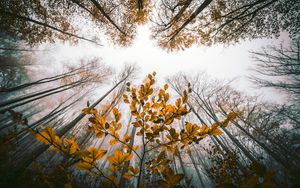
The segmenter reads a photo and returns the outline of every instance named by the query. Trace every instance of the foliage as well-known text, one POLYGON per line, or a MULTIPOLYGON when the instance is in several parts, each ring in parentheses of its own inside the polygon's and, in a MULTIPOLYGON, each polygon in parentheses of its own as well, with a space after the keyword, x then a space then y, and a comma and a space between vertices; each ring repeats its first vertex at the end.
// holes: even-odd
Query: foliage
POLYGON ((171 153, 175 153, 175 147, 179 146, 182 148, 193 143, 197 143, 208 135, 215 136, 222 134, 220 127, 227 126, 228 122, 234 119, 236 115, 232 113, 223 122, 210 126, 204 125, 200 126, 186 121, 184 129, 178 130, 175 123, 190 112, 187 106, 188 100, 188 92, 184 91, 181 97, 177 98, 174 104, 170 103, 168 89, 168 84, 164 85, 163 89, 156 90, 153 86, 155 82, 155 73, 149 74, 144 83, 137 88, 131 86, 127 83, 127 94, 123 94, 123 100, 129 107, 131 114, 135 119, 131 124, 132 128, 136 129, 136 135, 139 139, 134 145, 130 145, 131 136, 125 133, 122 137, 120 131, 123 126, 121 121, 122 113, 116 108, 112 110, 114 118, 109 122, 102 116, 98 112, 95 108, 83 108, 82 113, 90 115, 89 120, 91 127, 97 138, 102 138, 108 136, 111 138, 109 142, 110 145, 120 144, 122 149, 116 149, 113 154, 107 157, 108 162, 110 163, 109 172, 105 172, 97 167, 97 163, 108 151, 90 147, 84 150, 80 149, 76 141, 70 138, 59 138, 51 128, 45 128, 43 132, 34 133, 37 140, 51 146, 54 150, 67 155, 75 159, 77 168, 87 171, 95 176, 106 179, 106 183, 112 184, 117 186, 123 169, 126 168, 127 170, 123 177, 129 180, 137 177, 137 187, 140 187, 142 174, 145 167, 153 176, 157 175, 159 178, 161 173, 163 178, 157 182, 164 187, 173 187, 178 184, 183 177, 183 174, 174 174, 169 165, 171 160, 167 156, 165 152, 171 153), (137 166, 132 165, 126 166, 126 161, 130 161, 135 157, 138 161, 137 166), (148 155, 148 152, 161 152, 155 157, 148 155))
POLYGON ((252 39, 264 37, 279 36, 281 30, 288 31, 291 37, 295 38, 299 32, 299 23, 297 19, 299 16, 299 2, 292 0, 254 0, 248 1, 238 0, 234 1, 216 0, 205 0, 201 1, 195 0, 185 0, 181 1, 167 0, 154 1, 148 0, 117 0, 113 1, 99 0, 90 0, 82 1, 74 0, 59 2, 61 1, 49 1, 33 0, 29 3, 25 0, 11 0, 8 2, 4 1, 0 2, 0 18, 1 24, 0 31, 8 35, 25 41, 32 45, 39 44, 45 42, 53 42, 57 40, 76 42, 82 40, 98 44, 100 36, 96 36, 92 39, 80 35, 95 32, 104 34, 112 43, 124 46, 131 44, 136 34, 136 29, 138 25, 146 25, 150 19, 152 35, 160 47, 170 50, 178 50, 188 48, 195 44, 211 45, 220 43, 225 44, 235 43, 245 39, 252 39), (86 28, 84 29, 80 28, 79 24, 72 20, 73 16, 78 20, 84 20, 92 25, 91 29, 86 28))

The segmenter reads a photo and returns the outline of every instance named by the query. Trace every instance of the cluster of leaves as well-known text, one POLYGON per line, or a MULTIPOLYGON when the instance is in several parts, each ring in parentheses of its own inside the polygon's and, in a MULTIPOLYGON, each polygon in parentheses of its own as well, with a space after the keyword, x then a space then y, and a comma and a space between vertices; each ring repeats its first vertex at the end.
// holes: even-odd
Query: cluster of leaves
POLYGON ((94 30, 103 32, 111 42, 123 46, 127 46, 132 43, 135 37, 138 25, 145 25, 150 19, 151 23, 152 36, 157 42, 160 47, 171 50, 176 50, 188 48, 195 44, 199 44, 210 45, 220 43, 230 44, 238 42, 244 39, 251 39, 274 36, 278 37, 281 29, 289 32, 291 37, 295 38, 299 32, 299 24, 297 20, 299 16, 299 5, 293 0, 254 0, 244 1, 240 0, 232 1, 216 0, 218 1, 208 0, 199 1, 193 0, 186 0, 182 1, 166 0, 155 1, 149 0, 117 0, 113 1, 97 0, 80 1, 76 0, 64 1, 49 1, 33 0, 29 3, 24 0, 11 0, 8 2, 0 2, 0 18, 1 24, 0 31, 9 36, 24 40, 32 45, 47 42, 54 42, 58 39, 65 41, 77 42, 79 40, 83 40, 98 44, 99 37, 95 37, 91 39, 80 35, 86 30, 91 34, 94 30), (84 20, 92 24, 93 28, 85 27, 83 31, 73 20, 73 17, 84 20))
POLYGON ((242 185, 243 188, 249 188, 253 187, 264 188, 276 188, 278 187, 274 181, 275 173, 274 171, 267 170, 266 166, 258 162, 253 162, 249 167, 252 173, 252 176, 248 177, 242 185))
POLYGON ((260 188, 276 188, 278 187, 274 180, 275 175, 276 175, 274 171, 268 170, 266 166, 261 163, 257 161, 252 163, 249 165, 242 166, 242 165, 239 161, 238 155, 235 150, 231 152, 226 155, 222 155, 220 151, 217 147, 213 146, 208 152, 210 154, 212 163, 212 167, 208 169, 208 174, 210 178, 214 181, 216 187, 234 187, 251 188, 255 187, 260 188))
POLYGON ((97 167, 97 161, 103 157, 108 151, 90 147, 85 150, 81 150, 74 139, 66 138, 59 138, 51 128, 46 128, 43 132, 35 133, 37 139, 43 143, 51 145, 55 150, 76 158, 76 167, 87 171, 96 176, 104 177, 110 184, 117 185, 121 178, 130 179, 137 177, 138 181, 137 187, 140 187, 140 179, 145 168, 149 174, 160 176, 159 186, 168 187, 173 187, 181 181, 183 175, 179 174, 174 174, 170 167, 169 162, 172 160, 167 157, 166 152, 175 153, 177 146, 184 147, 193 143, 197 143, 208 135, 216 136, 222 134, 220 127, 224 127, 237 116, 231 112, 228 117, 220 123, 216 123, 211 126, 204 125, 200 126, 186 121, 184 128, 180 130, 175 123, 191 111, 188 107, 188 92, 184 91, 182 95, 175 100, 175 104, 172 104, 169 99, 168 87, 167 83, 162 89, 155 89, 154 86, 156 73, 154 72, 148 75, 143 84, 138 87, 131 87, 130 83, 126 83, 126 92, 123 96, 124 103, 128 104, 131 114, 134 118, 130 125, 135 131, 138 140, 131 144, 132 138, 127 134, 121 135, 121 131, 123 126, 121 120, 122 114, 116 107, 112 110, 114 118, 108 122, 95 108, 84 108, 82 112, 89 115, 90 128, 95 134, 97 138, 102 138, 108 136, 111 138, 109 142, 110 145, 120 144, 120 149, 116 149, 112 155, 107 158, 110 165, 108 169, 108 173, 104 172, 97 167), (139 167, 130 166, 129 163, 133 157, 133 153, 138 161, 139 167), (154 151, 160 154, 156 156, 147 154, 154 151), (122 172, 125 168, 125 173, 122 172))
POLYGON ((230 153, 223 157, 217 149, 215 146, 212 152, 209 154, 215 156, 211 158, 213 166, 208 170, 208 174, 210 178, 214 181, 216 187, 239 187, 241 186, 241 182, 243 181, 245 177, 243 175, 240 171, 238 161, 238 156, 233 152, 230 153))

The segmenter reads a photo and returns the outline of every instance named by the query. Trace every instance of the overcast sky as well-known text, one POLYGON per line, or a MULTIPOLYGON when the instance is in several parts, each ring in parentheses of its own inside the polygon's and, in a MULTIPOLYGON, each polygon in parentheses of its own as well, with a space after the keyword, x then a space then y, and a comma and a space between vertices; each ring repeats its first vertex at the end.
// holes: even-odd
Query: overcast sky
POLYGON ((249 41, 245 41, 238 44, 227 47, 220 45, 208 47, 200 46, 194 46, 183 51, 176 52, 166 52, 155 45, 155 41, 150 39, 150 30, 145 26, 138 28, 138 33, 132 46, 124 48, 122 48, 106 44, 103 48, 89 43, 81 43, 75 46, 71 46, 66 44, 62 45, 55 45, 47 56, 43 58, 45 62, 49 60, 59 68, 61 60, 72 62, 77 62, 78 59, 86 57, 101 57, 105 63, 117 69, 123 67, 124 63, 136 63, 141 69, 140 77, 143 77, 147 74, 156 71, 158 80, 161 82, 167 77, 181 71, 191 74, 204 71, 213 77, 221 79, 227 79, 238 78, 235 84, 238 88, 252 95, 257 94, 261 94, 266 99, 276 101, 283 98, 282 95, 271 90, 254 89, 252 84, 245 78, 251 74, 250 68, 253 67, 254 63, 250 56, 250 51, 260 50, 262 46, 273 45, 277 45, 283 42, 287 44, 289 43, 287 35, 284 32, 279 39, 261 39, 249 41))

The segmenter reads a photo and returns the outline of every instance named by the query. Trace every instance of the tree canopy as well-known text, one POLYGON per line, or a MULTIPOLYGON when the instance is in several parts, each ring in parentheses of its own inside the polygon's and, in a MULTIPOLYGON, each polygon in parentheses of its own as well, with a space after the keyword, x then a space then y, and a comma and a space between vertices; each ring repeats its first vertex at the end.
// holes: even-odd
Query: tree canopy
POLYGON ((249 1, 237 0, 233 1, 215 0, 205 0, 201 1, 191 0, 161 0, 157 1, 145 0, 106 1, 104 0, 88 0, 80 1, 76 0, 62 1, 46 0, 48 1, 36 0, 28 1, 24 0, 18 1, 11 0, 0 2, 0 17, 1 25, 0 30, 3 34, 18 38, 20 40, 24 40, 32 45, 44 42, 53 42, 56 40, 76 42, 80 40, 88 41, 97 44, 101 44, 101 40, 106 37, 113 43, 122 46, 128 46, 132 43, 136 34, 136 29, 138 25, 149 25, 152 32, 152 38, 157 41, 158 46, 164 49, 173 50, 185 49, 194 44, 202 45, 223 44, 232 44, 247 39, 252 39, 266 37, 278 37, 281 31, 288 31, 290 35, 293 39, 299 32, 299 2, 292 0, 253 0, 249 1), (82 32, 82 28, 91 26, 76 22, 76 20, 92 22, 92 28, 84 28, 84 30, 93 30, 97 33, 92 35, 82 32))

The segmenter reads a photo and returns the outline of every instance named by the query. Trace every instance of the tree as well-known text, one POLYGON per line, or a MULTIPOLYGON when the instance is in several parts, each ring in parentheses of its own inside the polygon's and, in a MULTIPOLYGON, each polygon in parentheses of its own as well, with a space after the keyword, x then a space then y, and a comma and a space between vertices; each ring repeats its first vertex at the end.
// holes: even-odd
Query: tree
MULTIPOLYGON (((280 126, 282 125, 290 125, 289 118, 282 114, 278 114, 274 109, 279 107, 267 103, 261 102, 256 97, 249 97, 242 93, 231 87, 228 83, 216 80, 211 80, 204 74, 193 77, 180 74, 168 80, 168 81, 178 94, 188 86, 191 93, 189 102, 189 106, 201 123, 220 124, 225 125, 220 129, 225 133, 217 138, 212 138, 213 141, 229 155, 233 150, 238 152, 237 158, 241 161, 237 161, 240 170, 251 164, 259 163, 273 170, 277 169, 286 174, 291 179, 297 175, 294 172, 300 161, 299 153, 294 151, 295 145, 290 143, 293 134, 297 134, 295 129, 280 126), (230 128, 227 128, 228 122, 218 120, 226 117, 228 118, 236 116, 231 122, 230 128), (201 118, 198 114, 202 114, 201 118)), ((281 178, 278 178, 278 182, 290 183, 281 178)), ((249 170, 242 174, 247 176, 249 170)))
MULTIPOLYGON (((0 20, 2 24, 0 28, 0 31, 12 37, 16 37, 27 42, 31 45, 35 45, 45 42, 53 42, 58 39, 62 41, 69 41, 75 44, 78 40, 82 40, 97 44, 99 45, 99 41, 92 39, 81 36, 82 32, 77 28, 77 24, 72 21, 71 17, 81 18, 82 19, 93 23, 95 28, 105 34, 114 43, 123 46, 129 45, 132 41, 136 31, 136 23, 145 23, 149 12, 149 1, 143 1, 143 8, 136 11, 135 1, 130 0, 124 1, 107 1, 91 0, 83 1, 73 0, 61 2, 59 1, 48 1, 34 0, 29 2, 21 0, 23 1, 8 1, 0 3, 0 20)), ((89 31, 92 31, 92 29, 85 28, 89 31)))
POLYGON ((181 174, 175 174, 173 170, 169 167, 171 159, 169 159, 166 151, 173 153, 178 152, 174 147, 181 147, 181 149, 193 143, 198 142, 208 135, 220 135, 219 125, 215 125, 211 127, 204 125, 200 126, 187 122, 185 123, 184 128, 180 131, 172 125, 189 113, 187 106, 188 97, 187 92, 183 92, 183 96, 178 98, 174 105, 169 102, 169 94, 167 93, 168 85, 166 85, 156 93, 153 87, 155 73, 148 75, 147 79, 138 88, 132 87, 127 82, 127 90, 128 94, 123 95, 124 103, 128 104, 132 115, 134 119, 130 126, 134 126, 139 140, 133 145, 130 144, 130 137, 127 133, 120 137, 120 131, 122 128, 121 117, 122 115, 117 108, 113 109, 114 120, 108 121, 94 108, 90 107, 83 109, 83 113, 90 115, 89 120, 91 124, 91 128, 98 138, 102 138, 108 136, 112 139, 109 142, 110 145, 121 144, 122 149, 116 149, 112 155, 107 158, 110 165, 107 172, 98 168, 97 161, 105 155, 107 151, 90 147, 86 150, 81 150, 73 139, 63 139, 56 135, 50 127, 41 132, 31 129, 38 140, 53 147, 60 152, 69 155, 73 162, 79 168, 87 171, 106 180, 105 182, 110 184, 116 187, 121 178, 123 167, 127 168, 127 172, 123 174, 124 178, 129 179, 136 178, 136 188, 147 184, 143 178, 145 175, 145 169, 153 176, 163 175, 156 184, 166 187, 173 187, 178 184, 183 177, 181 174), (126 166, 126 162, 132 160, 133 154, 137 162, 130 165, 126 166), (157 153, 153 156, 148 154, 151 152, 157 153))
POLYGON ((284 48, 282 45, 279 47, 270 46, 270 47, 262 49, 262 52, 252 52, 253 58, 257 63, 254 69, 258 76, 252 76, 251 78, 254 83, 261 87, 265 87, 274 88, 278 90, 282 91, 288 94, 292 99, 292 101, 297 101, 298 105, 300 101, 300 63, 299 65, 300 57, 300 39, 298 39, 293 41, 293 42, 289 48, 284 48))
POLYGON ((189 0, 181 1, 163 0, 158 3, 156 7, 158 14, 153 16, 153 28, 152 26, 153 37, 158 40, 159 47, 171 50, 175 50, 187 48, 194 44, 200 44, 209 45, 221 43, 222 44, 230 44, 238 42, 245 39, 252 39, 264 37, 279 36, 281 30, 287 30, 293 39, 299 32, 299 24, 295 15, 299 15, 299 2, 290 0, 272 0, 230 1, 218 0, 214 1, 210 0, 198 1, 189 0))

